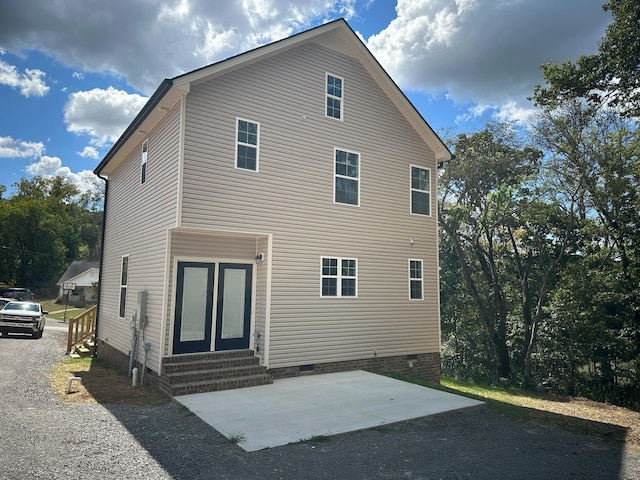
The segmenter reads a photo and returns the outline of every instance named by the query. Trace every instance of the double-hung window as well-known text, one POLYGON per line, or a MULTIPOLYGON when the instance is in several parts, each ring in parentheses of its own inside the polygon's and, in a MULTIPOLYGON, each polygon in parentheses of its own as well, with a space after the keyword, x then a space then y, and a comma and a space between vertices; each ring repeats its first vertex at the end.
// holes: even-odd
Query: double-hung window
POLYGON ((335 149, 335 159, 334 202, 359 206, 360 172, 360 155, 357 153, 335 149))
POLYGON ((329 117, 341 120, 343 119, 343 86, 344 82, 343 79, 335 75, 327 74, 326 77, 326 116, 329 117))
POLYGON ((411 213, 414 214, 429 216, 431 215, 430 208, 430 170, 428 169, 415 166, 411 166, 411 213))
POLYGON ((119 318, 125 318, 126 308, 126 300, 128 280, 128 270, 129 256, 122 256, 121 265, 121 275, 119 305, 119 318))
POLYGON ((357 259, 322 257, 321 262, 321 297, 357 297, 357 259))
POLYGON ((148 145, 148 141, 144 141, 142 148, 141 162, 140 179, 140 184, 143 185, 146 181, 147 175, 147 167, 148 145))
POLYGON ((249 170, 258 171, 259 149, 259 123, 237 118, 236 143, 236 168, 249 170))
POLYGON ((409 284, 410 300, 423 300, 423 264, 422 260, 410 259, 409 262, 409 284))

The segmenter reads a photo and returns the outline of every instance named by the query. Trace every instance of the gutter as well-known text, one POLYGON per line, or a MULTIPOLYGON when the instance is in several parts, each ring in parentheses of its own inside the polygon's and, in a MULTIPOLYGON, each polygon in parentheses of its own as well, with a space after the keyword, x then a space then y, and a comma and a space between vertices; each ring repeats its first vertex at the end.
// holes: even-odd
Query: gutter
POLYGON ((98 177, 105 181, 105 192, 102 223, 101 241, 100 264, 98 286, 97 305, 94 338, 95 336, 94 348, 92 357, 96 357, 98 348, 99 318, 100 320, 100 300, 103 283, 102 284, 103 271, 104 247, 106 224, 107 203, 108 195, 109 183, 107 178, 103 177, 98 174, 98 177))

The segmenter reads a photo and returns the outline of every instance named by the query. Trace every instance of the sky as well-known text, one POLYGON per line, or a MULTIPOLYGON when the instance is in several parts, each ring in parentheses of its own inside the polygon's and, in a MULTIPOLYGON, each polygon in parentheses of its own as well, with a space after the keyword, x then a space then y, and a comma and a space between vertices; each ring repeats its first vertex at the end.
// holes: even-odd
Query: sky
POLYGON ((173 0, 0 0, 0 184, 8 188, 5 197, 15 192, 14 184, 23 178, 63 176, 83 190, 94 188, 93 170, 164 78, 171 78, 341 17, 348 23, 436 132, 473 132, 481 129, 487 120, 526 122, 534 108, 529 98, 536 84, 544 84, 539 65, 548 62, 575 61, 581 55, 595 53, 612 15, 602 9, 602 0, 173 0))

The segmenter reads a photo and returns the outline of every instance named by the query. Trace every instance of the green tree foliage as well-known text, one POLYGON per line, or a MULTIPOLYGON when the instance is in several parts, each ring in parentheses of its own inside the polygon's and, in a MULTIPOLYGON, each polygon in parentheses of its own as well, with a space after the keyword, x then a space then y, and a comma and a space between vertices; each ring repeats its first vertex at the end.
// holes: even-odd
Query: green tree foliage
POLYGON ((576 233, 577 249, 562 274, 562 282, 554 293, 549 309, 550 319, 538 360, 541 369, 559 372, 546 380, 557 390, 640 408, 640 134, 633 124, 611 112, 585 108, 580 101, 570 101, 559 108, 541 113, 537 123, 536 134, 539 143, 554 154, 548 163, 553 172, 556 189, 579 204, 580 217, 576 233))
MULTIPOLYGON (((456 158, 441 174, 440 185, 439 221, 442 233, 441 245, 441 270, 455 272, 452 276, 443 273, 442 301, 445 348, 450 350, 454 357, 465 357, 469 355, 468 344, 479 344, 488 353, 481 368, 474 367, 480 377, 509 379, 514 376, 528 382, 538 327, 561 261, 568 251, 572 220, 564 208, 546 201, 536 183, 543 153, 519 140, 511 126, 504 124, 489 124, 484 130, 472 135, 460 134, 455 143, 456 158), (461 285, 469 299, 461 299, 461 285), (464 307, 466 316, 455 311, 464 307), (466 335, 463 342, 459 334, 466 335)), ((460 373, 462 368, 452 367, 460 373)))
POLYGON ((640 113, 640 3, 636 0, 611 0, 602 7, 611 12, 613 19, 600 43, 598 53, 591 55, 582 55, 575 64, 569 61, 560 64, 548 63, 543 65, 542 70, 547 86, 535 86, 533 98, 537 105, 552 108, 568 100, 579 98, 587 101, 593 106, 607 106, 616 108, 626 116, 637 117, 640 113))
POLYGON ((102 212, 96 209, 100 198, 82 193, 73 185, 68 183, 61 177, 47 179, 35 176, 32 180, 22 179, 14 185, 16 191, 11 197, 0 199, 0 281, 23 286, 36 287, 53 285, 73 259, 99 259, 102 212))

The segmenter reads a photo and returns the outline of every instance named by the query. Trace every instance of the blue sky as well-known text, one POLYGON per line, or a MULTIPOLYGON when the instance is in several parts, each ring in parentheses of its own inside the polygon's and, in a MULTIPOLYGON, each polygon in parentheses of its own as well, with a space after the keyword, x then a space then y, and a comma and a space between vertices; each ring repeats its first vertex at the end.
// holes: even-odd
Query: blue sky
POLYGON ((24 177, 62 175, 84 190, 92 188, 93 170, 163 78, 173 77, 343 16, 436 132, 470 132, 481 128, 486 120, 513 120, 525 123, 533 108, 526 96, 530 96, 534 85, 542 83, 539 65, 550 60, 557 63, 595 52, 610 19, 598 0, 345 0, 229 0, 224 2, 201 0, 64 0, 0 0, 0 182, 11 195, 14 183, 24 177))

